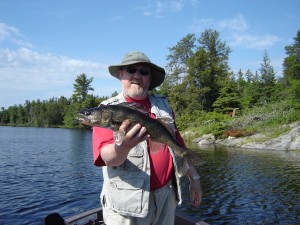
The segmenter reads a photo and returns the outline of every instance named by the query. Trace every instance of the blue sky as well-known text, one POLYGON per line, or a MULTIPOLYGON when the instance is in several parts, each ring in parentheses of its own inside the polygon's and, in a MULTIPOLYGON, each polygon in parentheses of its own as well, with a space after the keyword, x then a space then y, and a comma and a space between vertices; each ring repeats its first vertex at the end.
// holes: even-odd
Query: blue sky
POLYGON ((109 96, 115 91, 120 91, 120 86, 118 80, 110 76, 107 69, 109 65, 119 63, 126 52, 136 50, 145 52, 153 62, 163 67, 167 64, 166 57, 169 53, 168 48, 175 46, 179 41, 189 33, 194 33, 198 38, 205 29, 216 29, 220 34, 221 40, 226 42, 232 51, 229 57, 229 65, 232 71, 237 72, 240 68, 245 73, 248 68, 253 72, 259 69, 265 49, 267 50, 273 67, 279 77, 282 73, 282 62, 286 56, 284 47, 292 44, 300 27, 300 0, 183 0, 163 0, 159 1, 151 0, 53 0, 1 0, 0 8, 0 107, 8 107, 17 104, 24 104, 26 100, 47 100, 52 97, 70 97, 73 92, 73 84, 77 75, 84 73, 89 77, 95 77, 92 86, 95 90, 94 94, 101 96, 109 96))

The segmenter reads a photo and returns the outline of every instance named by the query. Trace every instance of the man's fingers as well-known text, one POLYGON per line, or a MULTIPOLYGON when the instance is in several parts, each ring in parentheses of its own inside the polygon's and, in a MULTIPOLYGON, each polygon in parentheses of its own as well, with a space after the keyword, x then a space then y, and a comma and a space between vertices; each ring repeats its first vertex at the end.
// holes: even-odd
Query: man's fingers
POLYGON ((128 126, 129 128, 130 122, 129 120, 127 120, 123 121, 124 122, 120 125, 119 129, 120 131, 124 131, 124 133, 126 133, 128 126))

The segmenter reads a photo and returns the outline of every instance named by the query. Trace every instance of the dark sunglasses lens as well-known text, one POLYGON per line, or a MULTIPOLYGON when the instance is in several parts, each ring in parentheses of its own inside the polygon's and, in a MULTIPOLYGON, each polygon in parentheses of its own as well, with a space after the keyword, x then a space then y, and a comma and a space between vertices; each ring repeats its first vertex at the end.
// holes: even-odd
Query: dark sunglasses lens
MULTIPOLYGON (((137 68, 133 67, 127 67, 126 70, 129 74, 133 74, 137 72, 137 68)), ((149 75, 150 71, 146 69, 142 69, 144 68, 138 70, 140 74, 140 75, 145 76, 149 75)))
POLYGON ((140 69, 139 72, 141 75, 146 76, 149 74, 149 71, 144 69, 140 69))
POLYGON ((133 67, 127 67, 126 70, 129 74, 133 74, 136 73, 137 69, 133 67))

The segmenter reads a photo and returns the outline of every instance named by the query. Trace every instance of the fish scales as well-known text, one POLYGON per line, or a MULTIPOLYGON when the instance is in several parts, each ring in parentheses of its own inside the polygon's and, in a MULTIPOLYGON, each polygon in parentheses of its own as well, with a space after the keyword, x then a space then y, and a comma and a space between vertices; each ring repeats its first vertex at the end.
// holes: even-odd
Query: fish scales
MULTIPOLYGON (((135 109, 126 106, 118 105, 104 105, 99 107, 98 106, 99 110, 107 110, 111 112, 111 117, 112 115, 111 121, 112 125, 116 125, 111 129, 118 130, 122 122, 126 119, 130 121, 130 126, 129 124, 128 130, 138 123, 145 127, 150 135, 150 139, 153 141, 163 143, 177 150, 176 152, 179 156, 183 157, 186 153, 177 141, 173 136, 167 129, 159 120, 151 118, 146 114, 135 109)), ((96 107, 95 110, 98 110, 96 107)))
MULTIPOLYGON (((188 159, 188 161, 192 159, 186 157, 191 152, 188 148, 182 147, 174 137, 162 123, 158 119, 154 119, 150 117, 147 113, 142 111, 136 107, 136 103, 132 104, 128 103, 123 103, 115 105, 102 105, 98 107, 84 110, 81 112, 79 114, 78 120, 82 123, 86 125, 93 126, 97 126, 110 129, 118 132, 120 126, 124 120, 129 120, 130 122, 128 129, 129 131, 134 125, 139 124, 145 127, 150 135, 151 141, 162 143, 172 148, 179 157, 184 158, 188 159)), ((199 163, 202 164, 203 161, 199 163)))

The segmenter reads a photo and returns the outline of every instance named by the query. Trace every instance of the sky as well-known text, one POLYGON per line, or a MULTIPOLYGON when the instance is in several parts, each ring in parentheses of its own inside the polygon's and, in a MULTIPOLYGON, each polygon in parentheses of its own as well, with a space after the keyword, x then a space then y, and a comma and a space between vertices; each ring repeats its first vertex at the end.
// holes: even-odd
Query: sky
POLYGON ((166 56, 170 53, 169 48, 173 47, 189 33, 194 33, 198 39, 206 29, 212 29, 219 32, 221 41, 226 43, 231 50, 228 63, 232 71, 236 73, 240 68, 244 74, 249 69, 253 72, 258 71, 261 65, 264 53, 266 50, 277 76, 282 76, 282 63, 286 56, 285 47, 294 43, 294 39, 300 29, 300 0, 294 0, 150 0, 12 0, 0 0, 0 109, 15 105, 24 104, 26 100, 48 100, 53 97, 71 97, 76 77, 84 72, 88 78, 94 77, 91 85, 95 90, 91 94, 102 96, 110 96, 114 91, 120 92, 120 84, 118 80, 110 75, 107 66, 120 63, 124 55, 130 51, 142 51, 149 57, 152 62, 162 67, 166 66, 168 62, 166 56))

